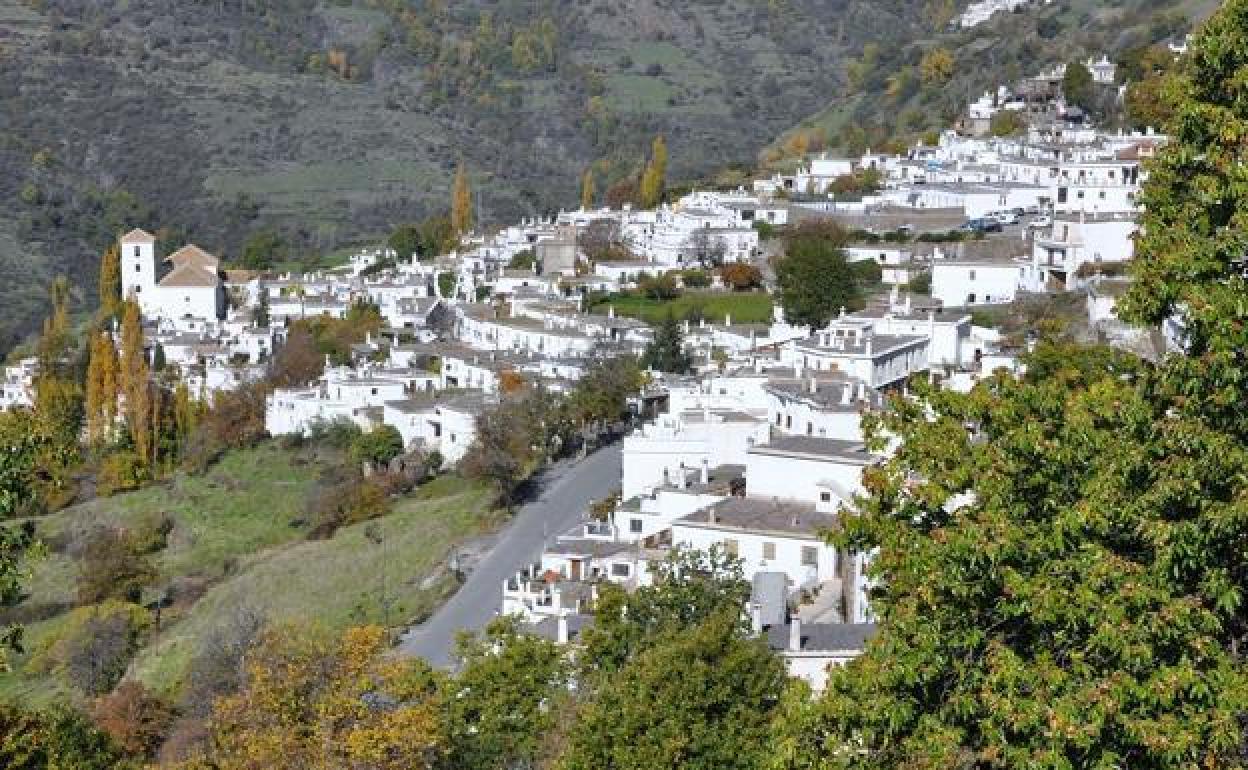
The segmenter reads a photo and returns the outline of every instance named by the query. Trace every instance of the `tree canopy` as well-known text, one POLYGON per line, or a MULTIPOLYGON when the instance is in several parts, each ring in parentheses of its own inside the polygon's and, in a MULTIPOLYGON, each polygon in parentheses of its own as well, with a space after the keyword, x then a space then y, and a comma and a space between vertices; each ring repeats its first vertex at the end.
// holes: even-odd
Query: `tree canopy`
POLYGON ((810 223, 793 228, 785 239, 785 255, 776 262, 776 271, 780 300, 787 323, 822 328, 843 309, 854 310, 862 306, 862 291, 857 274, 846 261, 843 249, 848 240, 848 234, 833 223, 810 223))
POLYGON ((654 337, 645 350, 642 357, 642 365, 657 371, 680 374, 688 373, 692 368, 692 361, 684 345, 684 337, 680 322, 669 313, 654 331, 654 337))

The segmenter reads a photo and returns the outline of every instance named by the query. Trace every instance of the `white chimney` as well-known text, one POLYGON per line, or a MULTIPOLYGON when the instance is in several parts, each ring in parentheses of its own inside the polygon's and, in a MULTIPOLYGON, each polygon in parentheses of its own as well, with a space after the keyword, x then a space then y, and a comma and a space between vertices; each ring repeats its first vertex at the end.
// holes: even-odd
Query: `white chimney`
POLYGON ((732 325, 731 318, 730 314, 726 313, 725 315, 724 324, 726 328, 732 325))
POLYGON ((756 356, 753 360, 753 366, 755 374, 761 374, 763 370, 762 360, 756 356))
POLYGON ((808 382, 809 392, 811 395, 816 394, 818 389, 816 376, 811 375, 808 382))
POLYGON ((801 651, 801 622, 800 617, 795 614, 790 618, 789 635, 789 640, 788 649, 791 651, 801 651))
POLYGON ((569 626, 567 616, 561 613, 557 617, 556 641, 560 644, 566 644, 569 639, 569 626))
POLYGON ((751 630, 756 635, 761 634, 763 629, 762 626, 762 613, 760 604, 756 602, 752 602, 750 608, 751 630))
POLYGON ((613 319, 615 318, 615 310, 613 305, 608 305, 608 318, 613 319))
POLYGON ((709 462, 708 458, 703 458, 702 462, 700 480, 701 484, 709 484, 709 462))
POLYGON ((854 383, 846 383, 842 393, 842 399, 841 401, 842 405, 848 405, 852 402, 854 390, 854 383))

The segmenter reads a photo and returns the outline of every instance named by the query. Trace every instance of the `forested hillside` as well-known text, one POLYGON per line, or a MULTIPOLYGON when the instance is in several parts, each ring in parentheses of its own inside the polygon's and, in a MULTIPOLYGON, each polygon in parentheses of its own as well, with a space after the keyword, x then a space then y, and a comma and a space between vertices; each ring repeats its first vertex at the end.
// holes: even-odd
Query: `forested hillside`
MULTIPOLYGON (((967 105, 985 91, 1050 69, 1055 65, 1107 55, 1116 62, 1138 61, 1149 47, 1180 40, 1220 5, 1217 0, 1063 0, 1045 4, 1035 2, 1012 13, 998 13, 983 24, 964 31, 951 25, 897 41, 897 37, 868 40, 846 58, 844 89, 772 144, 761 158, 767 164, 791 163, 802 152, 823 144, 850 153, 897 143, 908 144, 931 132, 949 128, 964 112, 967 105)), ((1128 127, 1137 122, 1121 108, 1116 87, 1097 88, 1097 104, 1087 105, 1101 121, 1128 127)), ((1138 67, 1118 67, 1120 84, 1137 74, 1138 67)), ((930 4, 952 18, 954 4, 930 4)))
POLYGON ((40 304, 35 291, 57 272, 68 272, 77 287, 93 286, 98 254, 122 226, 164 227, 170 240, 187 234, 205 247, 232 256, 249 233, 275 226, 296 255, 328 250, 444 207, 453 169, 462 156, 474 178, 487 223, 572 203, 580 174, 593 163, 601 192, 634 173, 655 133, 669 138, 672 178, 706 175, 733 163, 752 164, 759 148, 844 89, 844 58, 870 40, 903 41, 925 34, 944 2, 840 0, 630 0, 215 0, 0 0, 0 306, 0 351, 31 329, 40 304))

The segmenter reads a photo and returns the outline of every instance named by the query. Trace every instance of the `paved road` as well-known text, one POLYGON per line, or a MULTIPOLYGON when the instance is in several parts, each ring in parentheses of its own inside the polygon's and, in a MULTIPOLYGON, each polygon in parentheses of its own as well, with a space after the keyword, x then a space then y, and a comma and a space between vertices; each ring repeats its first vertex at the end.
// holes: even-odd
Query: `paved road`
POLYGON ((477 630, 484 627, 497 613, 501 603, 502 581, 539 556, 546 542, 579 522, 588 502, 605 497, 620 484, 620 446, 617 442, 574 464, 557 466, 548 472, 539 498, 522 507, 488 553, 484 554, 457 593, 422 625, 409 629, 402 638, 398 649, 403 653, 423 657, 436 667, 449 667, 456 633, 461 630, 477 630))

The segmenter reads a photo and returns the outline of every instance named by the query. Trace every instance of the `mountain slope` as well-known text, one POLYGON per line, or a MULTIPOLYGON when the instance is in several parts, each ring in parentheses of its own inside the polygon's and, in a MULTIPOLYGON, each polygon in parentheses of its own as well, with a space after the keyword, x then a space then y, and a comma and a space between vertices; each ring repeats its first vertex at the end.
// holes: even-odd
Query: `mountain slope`
POLYGON ((443 207, 452 169, 462 156, 472 171, 487 221, 537 213, 575 200, 576 179, 595 162, 601 190, 633 171, 654 133, 667 135, 674 177, 698 176, 733 163, 751 163, 759 147, 842 90, 843 57, 869 39, 899 40, 919 35, 929 22, 924 4, 897 0, 629 0, 425 0, 215 0, 0 0, 0 232, 1 351, 31 328, 39 312, 37 287, 55 272, 68 271, 89 302, 99 252, 123 225, 165 226, 172 241, 187 233, 208 248, 233 255, 248 232, 276 225, 301 252, 331 249, 443 207))

